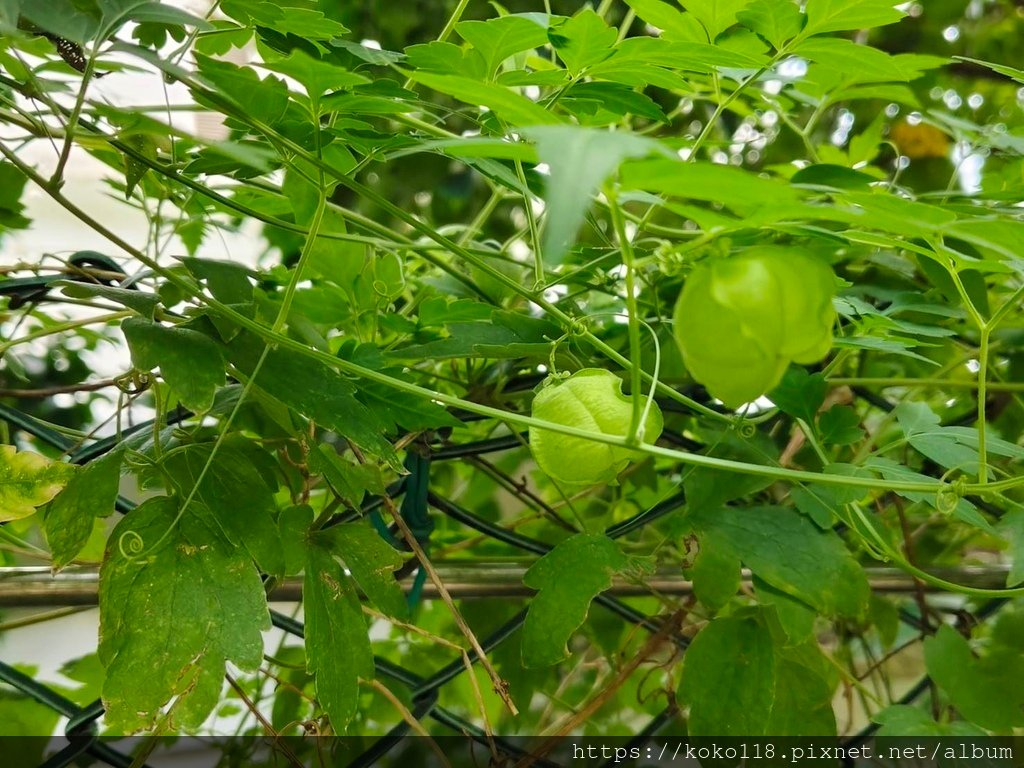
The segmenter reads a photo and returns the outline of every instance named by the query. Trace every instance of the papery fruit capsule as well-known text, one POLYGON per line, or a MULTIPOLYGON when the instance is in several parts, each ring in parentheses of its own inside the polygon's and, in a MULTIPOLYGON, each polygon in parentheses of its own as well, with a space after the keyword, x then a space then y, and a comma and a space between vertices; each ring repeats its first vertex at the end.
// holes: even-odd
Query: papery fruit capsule
POLYGON ((790 362, 805 364, 818 361, 830 351, 835 314, 832 304, 836 279, 827 263, 800 249, 763 246, 732 258, 705 261, 696 267, 687 280, 674 310, 674 332, 690 374, 727 405, 734 408, 753 400, 777 386, 790 362))
MULTIPOLYGON (((632 401, 621 392, 621 380, 611 372, 601 369, 583 369, 566 378, 549 377, 534 398, 532 412, 534 418, 597 433, 626 437, 631 423, 632 401)), ((612 482, 637 454, 633 450, 538 428, 532 426, 529 430, 531 452, 539 467, 553 479, 566 485, 592 485, 603 482, 612 482)), ((663 418, 659 407, 654 402, 646 418, 643 436, 644 442, 652 443, 662 434, 663 418)))

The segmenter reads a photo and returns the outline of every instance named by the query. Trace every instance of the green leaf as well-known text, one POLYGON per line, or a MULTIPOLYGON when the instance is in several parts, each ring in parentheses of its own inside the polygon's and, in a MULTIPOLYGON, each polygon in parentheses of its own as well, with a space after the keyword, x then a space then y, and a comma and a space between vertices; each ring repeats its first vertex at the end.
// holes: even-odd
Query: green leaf
POLYGON ((477 81, 457 75, 420 72, 407 73, 410 78, 434 90, 448 95, 468 104, 486 107, 511 124, 522 127, 536 125, 559 124, 561 119, 541 106, 503 86, 477 81))
POLYGON ((123 321, 122 328, 130 349, 134 365, 142 370, 149 371, 159 367, 162 376, 184 405, 193 411, 202 412, 208 410, 212 404, 216 390, 225 384, 224 359, 216 343, 200 332, 180 327, 169 327, 141 318, 133 317, 123 321))
POLYGON ((974 655, 967 640, 949 625, 942 625, 934 636, 924 639, 924 658, 930 676, 966 720, 998 733, 1007 733, 1024 725, 1024 657, 1019 653, 1024 640, 1024 612, 1017 610, 1000 611, 985 653, 978 657, 974 655))
POLYGON ((360 678, 372 679, 374 675, 374 661, 366 624, 354 585, 331 551, 311 542, 308 549, 303 592, 307 670, 314 675, 317 699, 337 733, 344 734, 357 710, 360 678))
POLYGON ((693 582, 694 592, 701 603, 713 610, 719 610, 737 595, 740 587, 740 563, 734 554, 719 546, 714 534, 710 533, 699 537, 699 549, 689 576, 693 582))
POLYGON ((188 445, 168 453, 162 463, 183 499, 195 492, 193 502, 205 507, 228 540, 245 549, 264 572, 273 575, 283 575, 285 568, 284 558, 273 516, 276 511, 273 493, 277 486, 276 479, 260 471, 259 465, 273 460, 261 448, 242 439, 230 439, 223 442, 211 462, 212 445, 188 445), (208 464, 202 483, 196 487, 200 476, 208 464))
POLYGON ((835 533, 821 530, 808 519, 794 510, 783 507, 756 507, 742 508, 724 507, 719 509, 691 510, 690 515, 694 528, 699 532, 711 532, 726 550, 745 563, 760 578, 772 586, 804 602, 825 614, 858 617, 864 614, 870 592, 864 572, 835 533))
POLYGON ((987 731, 964 722, 936 722, 929 713, 923 709, 908 705, 892 705, 873 715, 872 720, 882 726, 875 734, 879 737, 896 737, 953 736, 959 737, 990 736, 987 731))
POLYGON ((322 531, 317 535, 331 551, 338 556, 357 584, 373 605, 389 616, 402 619, 408 615, 408 605, 393 573, 405 563, 403 557, 394 549, 367 523, 360 522, 334 526, 322 531))
POLYGON ((457 72, 471 79, 478 80, 486 79, 486 64, 480 52, 474 49, 467 50, 452 43, 439 41, 433 41, 426 44, 413 45, 405 49, 407 64, 417 69, 446 74, 457 72))
POLYGON ((1013 67, 958 55, 953 57, 959 60, 968 61, 973 63, 990 69, 993 71, 1010 78, 1019 83, 1024 84, 1024 70, 1017 69, 1013 67))
POLYGON ((774 608, 776 617, 787 639, 786 645, 799 645, 814 639, 816 614, 813 609, 785 592, 778 590, 755 576, 753 583, 758 603, 774 608))
POLYGON ((601 534, 577 534, 563 541, 532 565, 524 575, 523 581, 526 586, 539 591, 531 600, 524 626, 521 646, 523 664, 528 667, 551 666, 569 657, 567 642, 586 619, 590 604, 597 595, 611 587, 613 576, 631 567, 632 563, 613 540, 601 534))
POLYGON ((327 60, 315 59, 297 48, 285 58, 274 59, 257 65, 290 76, 303 85, 311 99, 315 101, 326 92, 351 88, 357 85, 369 83, 369 79, 327 60))
POLYGON ((0 523, 27 517, 35 513, 36 508, 50 501, 64 488, 74 474, 76 466, 54 461, 32 451, 19 451, 12 445, 0 445, 0 523))
POLYGON ((208 21, 189 13, 184 10, 158 1, 141 3, 129 1, 133 5, 123 18, 140 23, 150 23, 168 26, 189 26, 198 31, 208 31, 214 28, 208 21))
POLYGON ((805 18, 800 12, 798 6, 791 0, 756 0, 737 13, 737 20, 742 24, 765 39, 777 50, 801 31, 805 18))
POLYGON ((161 709, 173 698, 170 728, 191 731, 199 727, 219 701, 227 660, 244 671, 255 672, 263 658, 262 631, 271 628, 266 600, 259 574, 244 553, 227 542, 208 518, 187 512, 176 521, 177 501, 166 496, 150 499, 124 517, 112 533, 100 576, 100 659, 106 670, 103 692, 106 726, 116 732, 129 733, 154 727, 162 718, 161 709), (142 553, 131 559, 122 551, 140 540, 142 553))
POLYGON ((785 413, 796 418, 802 419, 809 424, 813 424, 817 413, 823 403, 827 390, 827 382, 821 373, 809 374, 804 367, 791 366, 785 373, 779 385, 768 394, 769 399, 785 413))
POLYGON ((639 18, 656 28, 662 30, 662 37, 667 40, 687 42, 706 42, 707 38, 705 30, 694 15, 680 12, 676 7, 660 0, 626 0, 627 4, 634 10, 639 18))
MULTIPOLYGON (((104 14, 96 3, 78 3, 73 0, 49 0, 45 2, 22 2, 21 7, 21 14, 35 26, 76 43, 82 44, 93 38, 101 28, 104 14)), ((116 9, 121 2, 110 3, 110 9, 116 9)))
POLYGON ((308 453, 308 461, 311 469, 325 478, 334 493, 355 508, 359 508, 367 492, 382 495, 386 491, 379 466, 367 463, 359 464, 347 460, 338 455, 334 448, 325 444, 319 444, 308 453))
POLYGON ((75 281, 55 281, 52 286, 61 288, 64 295, 74 298, 92 298, 99 297, 134 310, 144 317, 152 319, 160 301, 158 295, 138 290, 132 290, 103 285, 94 284, 75 281))
MULTIPOLYGON (((385 460, 398 470, 401 464, 373 414, 353 396, 355 385, 330 368, 299 353, 277 349, 268 352, 256 380, 256 385, 268 394, 308 418, 351 439, 362 448, 385 460)), ((250 334, 240 334, 228 347, 228 358, 248 376, 253 372, 260 357, 262 343, 250 334)))
MULTIPOLYGON (((927 64, 927 60, 909 59, 891 55, 881 50, 842 38, 826 37, 816 37, 802 42, 793 49, 793 53, 811 60, 821 67, 841 72, 847 82, 869 83, 874 82, 907 82, 917 78, 924 67, 918 65, 927 64)), ((933 66, 938 66, 943 60, 936 58, 933 66)))
POLYGON ((281 510, 278 518, 281 546, 285 563, 284 574, 290 576, 298 574, 304 569, 307 555, 307 535, 314 518, 313 509, 307 504, 289 506, 281 510))
POLYGON ((488 321, 464 322, 450 322, 446 327, 449 337, 422 344, 411 345, 394 350, 388 356, 403 359, 438 359, 468 357, 481 357, 497 359, 514 358, 533 355, 546 357, 550 351, 551 340, 561 335, 557 326, 547 320, 529 317, 505 310, 491 310, 488 321))
POLYGON ((713 620, 699 632, 683 656, 680 700, 691 707, 686 728, 689 736, 752 736, 765 735, 770 721, 776 683, 775 652, 769 630, 756 618, 745 616, 731 616, 713 620))
POLYGON ((625 159, 645 156, 659 147, 654 141, 625 132, 610 132, 573 126, 552 126, 528 129, 525 134, 536 141, 540 160, 550 166, 550 173, 546 193, 546 219, 543 247, 544 262, 551 266, 559 265, 584 219, 592 197, 601 185, 625 159))
MULTIPOLYGON (((195 56, 200 76, 211 84, 218 95, 226 95, 236 103, 243 113, 264 123, 274 125, 283 117, 288 107, 289 99, 288 89, 284 81, 274 76, 267 76, 261 80, 253 67, 240 67, 232 63, 215 59, 196 53, 195 56)), ((196 93, 197 100, 205 103, 208 99, 196 93)))
POLYGON ((751 0, 680 0, 681 4, 700 21, 707 33, 709 40, 713 43, 721 32, 735 24, 737 19, 737 13, 748 5, 751 0))
POLYGON ((659 158, 625 163, 620 170, 621 183, 624 189, 642 189, 652 192, 669 194, 680 198, 720 203, 742 214, 768 206, 778 206, 799 202, 799 192, 787 184, 737 168, 705 162, 688 162, 659 158))
POLYGON ((896 8, 897 3, 886 0, 808 0, 805 10, 808 20, 804 32, 808 35, 815 35, 829 32, 864 29, 892 24, 902 19, 907 13, 896 8))
POLYGON ((53 568, 57 570, 69 564, 85 547, 93 530, 96 517, 105 517, 113 512, 118 493, 123 451, 115 450, 93 461, 72 476, 64 488, 49 505, 46 511, 45 524, 46 537, 53 557, 53 568))
POLYGON ((604 20, 589 8, 585 8, 572 17, 551 27, 546 35, 568 71, 575 76, 588 67, 609 57, 617 39, 617 31, 606 24, 604 20))
MULTIPOLYGON (((893 411, 909 444, 921 453, 947 469, 958 469, 971 473, 978 472, 978 433, 976 429, 960 427, 941 427, 937 416, 926 403, 906 400, 893 411)), ((1024 449, 1012 443, 996 438, 985 440, 989 454, 1024 460, 1024 449)))
POLYGON ((820 415, 819 420, 819 427, 822 441, 829 445, 841 446, 855 443, 863 437, 864 432, 860 425, 860 417, 854 409, 846 406, 836 405, 820 415))
POLYGON ((482 21, 463 21, 456 24, 455 29, 461 37, 472 45, 483 56, 485 63, 484 71, 486 79, 492 79, 500 64, 511 55, 541 46, 548 42, 547 33, 545 27, 526 17, 514 15, 507 15, 482 21))
MULTIPOLYGON (((745 497, 762 490, 770 485, 771 481, 766 478, 703 467, 692 467, 684 474, 683 485, 689 507, 697 509, 715 509, 734 499, 745 497)), ((703 436, 711 445, 706 454, 714 457, 753 463, 771 463, 778 459, 778 451, 773 442, 766 435, 757 434, 749 440, 737 437, 734 433, 707 430, 703 436)))
POLYGON ((237 20, 255 25, 269 28, 281 34, 291 34, 309 40, 331 40, 345 35, 350 31, 340 23, 326 17, 322 12, 300 7, 294 3, 252 2, 248 0, 226 0, 220 7, 225 14, 237 20))
POLYGON ((765 732, 773 737, 780 736, 792 737, 837 736, 832 700, 838 680, 838 673, 821 651, 816 640, 812 639, 799 647, 784 649, 776 649, 775 692, 771 717, 765 732))
POLYGON ((1006 587, 1014 587, 1024 582, 1024 509, 1012 509, 1003 516, 996 527, 999 535, 1008 541, 1012 564, 1007 575, 1006 587))
POLYGON ((31 221, 23 215, 24 207, 21 202, 22 194, 28 179, 18 168, 9 162, 3 161, 0 165, 0 232, 9 229, 20 229, 28 227, 31 221))

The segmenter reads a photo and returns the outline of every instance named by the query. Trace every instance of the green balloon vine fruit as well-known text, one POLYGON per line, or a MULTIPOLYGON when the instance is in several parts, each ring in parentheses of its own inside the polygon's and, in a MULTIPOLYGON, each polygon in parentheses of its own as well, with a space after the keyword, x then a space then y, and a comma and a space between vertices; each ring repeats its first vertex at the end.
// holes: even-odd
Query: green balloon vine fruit
POLYGON ((835 312, 831 301, 837 288, 834 273, 828 263, 801 249, 766 246, 748 250, 738 257, 704 261, 688 277, 674 310, 674 332, 686 365, 694 379, 729 407, 736 408, 775 388, 790 363, 809 364, 822 359, 831 350, 835 312))
MULTIPOLYGON (((621 380, 608 370, 591 368, 581 370, 566 378, 549 377, 533 400, 532 413, 534 418, 597 433, 626 437, 631 423, 632 401, 621 392, 621 380)), ((540 468, 554 480, 567 485, 587 486, 614 480, 636 455, 634 450, 532 427, 529 431, 531 453, 540 468)), ((655 442, 663 430, 663 418, 657 403, 652 403, 646 418, 643 439, 647 443, 655 442)))

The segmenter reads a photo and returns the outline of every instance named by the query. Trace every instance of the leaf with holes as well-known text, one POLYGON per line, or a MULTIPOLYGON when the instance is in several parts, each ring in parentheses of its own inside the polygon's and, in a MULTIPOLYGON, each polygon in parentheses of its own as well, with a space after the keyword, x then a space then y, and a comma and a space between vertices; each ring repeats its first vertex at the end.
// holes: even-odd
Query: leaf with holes
POLYGON ((167 715, 167 725, 189 731, 198 729, 220 699, 227 661, 248 672, 255 671, 263 659, 262 631, 270 628, 266 598, 258 572, 244 552, 230 545, 210 518, 189 509, 177 520, 178 505, 174 498, 156 496, 126 515, 112 532, 100 574, 100 659, 106 670, 103 692, 106 726, 124 734, 152 728, 164 718, 163 707, 173 700, 167 715), (135 541, 141 545, 141 552, 128 553, 135 541))

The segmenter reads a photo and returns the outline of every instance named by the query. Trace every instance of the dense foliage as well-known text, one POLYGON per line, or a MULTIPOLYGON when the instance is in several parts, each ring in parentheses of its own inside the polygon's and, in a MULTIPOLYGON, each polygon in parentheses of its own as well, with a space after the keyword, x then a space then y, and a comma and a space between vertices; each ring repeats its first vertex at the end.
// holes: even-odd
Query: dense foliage
MULTIPOLYGON (((98 655, 68 668, 83 704, 100 694, 110 732, 215 730, 382 733, 400 723, 440 734, 453 719, 504 734, 633 734, 657 716, 663 732, 793 735, 851 734, 873 722, 886 734, 1008 733, 1023 726, 1024 540, 1022 293, 1024 289, 1024 72, 1010 66, 1024 30, 1018 4, 992 0, 895 4, 886 0, 605 0, 596 7, 571 3, 220 1, 204 20, 156 0, 0 1, 0 232, 30 227, 24 199, 32 188, 109 241, 107 254, 71 250, 4 267, 1 291, 0 563, 101 564, 98 655), (144 240, 95 215, 64 177, 77 162, 103 162, 110 189, 149 223, 144 240), (445 596, 443 569, 453 564, 521 567, 524 590, 499 599, 455 600, 445 596), (270 591, 302 574, 305 645, 265 646, 270 591), (122 104, 103 90, 141 68, 188 94, 193 103, 122 104), (450 669, 429 707, 393 664, 427 675, 450 669), (908 574, 906 594, 879 594, 868 578, 884 565, 908 574), (220 235, 254 225, 250 252, 225 254, 220 235), (125 351, 119 371, 89 371, 114 345, 125 351), (25 162, 22 147, 52 144, 47 168, 25 162), (986 565, 1003 583, 971 582, 969 565, 986 565), (222 119, 213 131, 189 121, 196 108, 222 119), (932 685, 906 692, 922 664, 932 685), (660 589, 686 577, 692 594, 660 589)), ((26 729, 52 729, 45 712, 26 729)))

